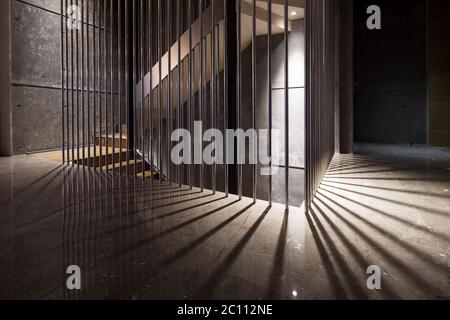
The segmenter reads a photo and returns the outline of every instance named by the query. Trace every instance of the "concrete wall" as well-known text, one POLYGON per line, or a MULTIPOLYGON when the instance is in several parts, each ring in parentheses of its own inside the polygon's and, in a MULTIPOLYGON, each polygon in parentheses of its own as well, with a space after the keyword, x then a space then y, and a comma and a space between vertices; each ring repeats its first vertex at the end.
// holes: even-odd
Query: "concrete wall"
POLYGON ((23 1, 13 0, 11 15, 12 24, 11 37, 12 41, 11 50, 12 60, 11 93, 13 145, 13 154, 19 154, 31 151, 56 148, 61 147, 61 126, 60 103, 61 99, 60 62, 60 1, 42 0, 27 0, 23 1))
POLYGON ((10 87, 11 79, 11 40, 10 33, 11 23, 10 19, 11 3, 9 0, 0 1, 0 31, 0 43, 2 44, 0 47, 0 155, 12 155, 12 143, 11 122, 12 118, 11 111, 11 85, 10 87))
POLYGON ((427 87, 426 64, 426 0, 359 0, 354 2, 355 54, 355 94, 354 98, 355 126, 355 142, 392 143, 408 143, 423 144, 427 143, 427 87), (366 26, 367 15, 366 11, 369 5, 379 5, 382 12, 382 30, 369 30, 366 26))

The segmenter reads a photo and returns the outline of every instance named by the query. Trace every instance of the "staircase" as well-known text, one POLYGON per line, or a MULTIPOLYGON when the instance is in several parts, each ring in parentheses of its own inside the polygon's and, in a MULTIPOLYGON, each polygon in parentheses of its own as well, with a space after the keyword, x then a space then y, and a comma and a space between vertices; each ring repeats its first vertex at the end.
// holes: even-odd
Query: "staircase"
MULTIPOLYGON (((151 172, 150 167, 146 162, 144 168, 142 164, 144 161, 138 153, 137 159, 134 159, 134 153, 127 150, 127 136, 122 134, 122 140, 119 134, 113 134, 106 135, 102 134, 95 137, 96 147, 92 146, 86 148, 85 153, 85 158, 74 162, 74 163, 90 167, 101 168, 108 173, 114 172, 117 175, 126 175, 128 169, 130 176, 134 176, 136 167, 137 177, 149 178, 153 175, 153 179, 159 180, 159 176, 158 172, 151 172), (129 157, 129 161, 127 163, 127 153, 129 157), (112 147, 114 141, 114 150, 112 147), (89 152, 90 150, 90 157, 88 157, 89 152)), ((122 130, 126 133, 126 128, 122 130)))

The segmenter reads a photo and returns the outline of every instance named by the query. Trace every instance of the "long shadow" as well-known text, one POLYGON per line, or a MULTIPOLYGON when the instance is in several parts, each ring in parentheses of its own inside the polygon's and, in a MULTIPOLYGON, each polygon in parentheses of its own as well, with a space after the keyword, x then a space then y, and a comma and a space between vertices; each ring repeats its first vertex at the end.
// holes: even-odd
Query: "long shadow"
MULTIPOLYGON (((56 172, 54 171, 58 171, 57 174, 65 171, 60 169, 64 169, 64 165, 59 165, 59 166, 51 170, 32 182, 27 185, 21 189, 17 191, 13 192, 13 196, 16 197, 22 193, 26 191, 33 186, 37 184, 47 178, 48 178, 56 172)), ((52 178, 51 180, 50 178, 44 186, 46 186, 51 182, 53 182, 52 178)))
MULTIPOLYGON (((121 232, 134 228, 141 225, 166 218, 181 213, 213 203, 221 200, 226 199, 225 195, 224 197, 218 198, 189 207, 184 208, 158 216, 149 219, 145 219, 139 222, 133 223, 135 224, 125 226, 120 228, 121 229, 112 230, 104 234, 105 235, 113 234, 120 231, 121 232)), ((138 215, 143 212, 148 211, 144 209, 145 210, 135 211, 129 215, 138 215)), ((231 203, 219 208, 224 208, 240 200, 236 200, 231 203)), ((122 204, 122 208, 127 205, 122 204)), ((220 211, 218 210, 213 210, 212 212, 220 211)))
POLYGON ((239 200, 234 200, 236 201, 231 202, 220 207, 218 207, 213 210, 207 212, 189 220, 172 227, 161 232, 155 235, 142 239, 131 246, 121 250, 121 253, 124 254, 130 250, 134 250, 136 248, 149 243, 170 234, 208 217, 233 205, 239 202, 239 200))
MULTIPOLYGON (((341 187, 331 186, 332 188, 351 193, 360 195, 366 197, 372 198, 388 202, 409 207, 411 207, 411 204, 410 204, 396 200, 394 200, 387 198, 382 197, 361 192, 356 191, 342 188, 341 187)), ((414 208, 422 210, 426 212, 432 213, 446 218, 450 218, 450 212, 446 211, 443 211, 429 208, 429 207, 418 206, 417 204, 414 204, 414 208)))
POLYGON ((182 194, 176 194, 170 195, 167 197, 155 198, 151 198, 151 201, 156 201, 169 200, 175 198, 184 197, 188 196, 202 193, 202 191, 196 191, 194 192, 182 194))
MULTIPOLYGON (((439 290, 435 287, 424 280, 423 280, 422 276, 410 268, 410 266, 395 256, 389 251, 383 247, 352 223, 350 222, 335 210, 334 210, 328 205, 324 201, 320 201, 326 208, 332 212, 349 228, 354 232, 375 249, 375 251, 379 253, 389 260, 391 264, 395 266, 402 271, 402 274, 408 277, 420 287, 427 290, 431 294, 436 294, 439 290)), ((348 212, 353 215, 355 215, 355 213, 343 208, 348 212)))
POLYGON ((289 211, 285 209, 285 211, 279 235, 275 254, 272 265, 272 269, 270 274, 268 286, 267 291, 265 295, 267 299, 274 299, 282 297, 282 285, 285 262, 286 245, 287 239, 289 216, 289 211))
POLYGON ((226 277, 229 270, 233 264, 235 260, 239 257, 242 251, 253 236, 258 228, 261 224, 267 215, 271 208, 272 207, 267 207, 262 213, 255 223, 250 227, 246 233, 233 249, 224 259, 223 263, 219 266, 218 266, 214 272, 207 281, 202 287, 199 291, 200 296, 206 297, 210 295, 213 290, 219 285, 222 280, 226 277))
POLYGON ((414 228, 433 235, 440 238, 444 241, 450 241, 450 237, 446 234, 435 231, 431 231, 425 226, 415 224, 407 220, 393 215, 387 212, 380 210, 376 208, 350 198, 331 191, 327 189, 321 188, 322 191, 325 191, 333 195, 354 203, 369 210, 374 211, 383 215, 391 219, 404 224, 412 228, 414 228))
POLYGON ((153 209, 158 209, 166 207, 171 206, 188 202, 205 198, 208 198, 214 195, 210 194, 206 194, 208 195, 204 195, 197 197, 191 198, 174 202, 170 202, 166 204, 161 205, 152 207, 149 209, 155 210, 153 209))
MULTIPOLYGON (((367 294, 361 286, 361 282, 358 278, 354 276, 354 272, 350 268, 340 253, 334 242, 321 223, 316 214, 315 210, 311 210, 311 216, 319 230, 318 231, 322 236, 324 240, 324 246, 329 248, 328 252, 330 252, 332 256, 329 260, 334 259, 337 265, 341 271, 341 275, 345 275, 348 279, 350 283, 349 287, 354 291, 354 293, 358 298, 367 299, 367 294)), ((315 208, 319 214, 325 215, 323 213, 317 204, 315 204, 315 208)), ((361 268, 361 272, 363 273, 365 269, 361 268)), ((335 268, 332 269, 335 270, 335 268)))
POLYGON ((409 168, 401 168, 403 169, 397 168, 392 168, 388 169, 381 169, 361 171, 343 172, 334 172, 328 173, 328 171, 325 175, 325 177, 339 177, 343 175, 349 175, 362 174, 381 173, 403 172, 408 171, 415 171, 415 169, 409 168))
MULTIPOLYGON (((351 243, 348 239, 332 221, 327 214, 323 212, 319 205, 315 204, 315 208, 318 212, 331 228, 333 231, 341 240, 351 253, 351 257, 355 259, 359 265, 361 269, 362 274, 365 274, 366 268, 371 265, 367 260, 361 253, 356 246, 351 243)), ((368 297, 366 291, 361 288, 358 284, 358 280, 352 277, 352 285, 356 287, 355 293, 358 294, 358 298, 362 298, 366 299, 368 297)), ((400 299, 400 296, 391 289, 389 285, 383 284, 383 294, 385 291, 390 299, 400 299)), ((342 258, 338 261, 341 265, 341 269, 345 269, 341 274, 350 275, 353 273, 342 258)), ((330 237, 327 237, 329 246, 334 248, 334 252, 339 256, 339 250, 334 246, 332 241, 330 237)), ((326 233, 318 218, 312 213, 318 226, 320 226, 321 232, 326 233)), ((315 200, 322 203, 319 198, 315 200)), ((334 214, 336 212, 328 212, 334 214)))
POLYGON ((163 261, 153 272, 156 272, 169 266, 173 263, 180 259, 184 256, 188 254, 194 249, 216 233, 221 230, 248 210, 255 204, 251 203, 224 221, 195 240, 189 244, 181 248, 174 254, 163 261))
MULTIPOLYGON (((419 259, 428 264, 433 268, 440 269, 444 272, 448 269, 444 266, 434 263, 431 255, 427 256, 420 250, 409 243, 400 239, 394 234, 388 231, 384 228, 382 228, 367 220, 355 213, 353 213, 353 217, 373 229, 373 230, 382 234, 394 242, 416 255, 419 259)), ((320 191, 318 191, 318 195, 322 196, 329 201, 349 212, 351 212, 347 209, 346 209, 335 201, 325 195, 320 191)), ((321 201, 319 198, 317 200, 321 201)))
POLYGON ((345 290, 341 280, 334 271, 333 264, 327 251, 321 239, 320 234, 317 230, 312 218, 312 213, 315 208, 310 208, 306 216, 307 221, 310 229, 320 257, 326 272, 326 275, 330 283, 332 291, 334 296, 338 298, 345 298, 345 290))
POLYGON ((324 176, 328 179, 337 179, 341 180, 343 179, 348 180, 365 180, 386 181, 407 181, 428 182, 448 182, 448 178, 444 177, 440 178, 427 179, 421 178, 406 178, 401 176, 399 177, 372 177, 368 176, 356 177, 343 177, 335 176, 337 177, 329 176, 324 176))
POLYGON ((444 195, 436 193, 431 193, 416 191, 402 189, 398 189, 386 187, 382 187, 366 185, 359 184, 353 183, 348 183, 329 180, 325 178, 326 179, 323 179, 322 185, 326 185, 332 187, 334 187, 334 185, 330 185, 326 183, 330 183, 352 187, 358 187, 371 189, 387 191, 406 193, 410 194, 419 195, 429 196, 441 198, 449 198, 449 196, 444 195))
POLYGON ((336 173, 343 172, 349 170, 354 170, 358 169, 369 168, 377 165, 378 164, 370 163, 369 164, 359 165, 351 164, 335 167, 330 167, 327 171, 327 173, 336 173))

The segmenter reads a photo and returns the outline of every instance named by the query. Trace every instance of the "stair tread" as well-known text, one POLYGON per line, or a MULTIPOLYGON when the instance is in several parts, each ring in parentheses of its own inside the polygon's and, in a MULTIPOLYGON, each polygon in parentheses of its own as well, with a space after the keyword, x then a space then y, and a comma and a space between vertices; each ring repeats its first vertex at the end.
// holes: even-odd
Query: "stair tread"
MULTIPOLYGON (((113 136, 112 134, 104 135, 105 134, 101 135, 99 134, 95 136, 98 138, 113 138, 113 137, 117 139, 121 138, 120 137, 120 134, 118 133, 113 136)), ((122 139, 127 139, 127 136, 123 134, 122 135, 122 139)))
MULTIPOLYGON (((127 161, 122 161, 121 163, 119 162, 114 163, 114 167, 117 168, 122 167, 126 167, 128 165, 127 161)), ((137 164, 142 164, 142 160, 138 159, 138 160, 131 159, 130 161, 129 159, 129 164, 131 165, 136 163, 137 164)), ((108 168, 113 168, 113 164, 109 164, 111 165, 108 165, 108 168)))
MULTIPOLYGON (((150 171, 146 171, 143 173, 141 172, 136 175, 139 177, 148 177, 152 176, 152 173, 150 171)), ((155 172, 154 171, 153 176, 155 176, 158 174, 155 172)))

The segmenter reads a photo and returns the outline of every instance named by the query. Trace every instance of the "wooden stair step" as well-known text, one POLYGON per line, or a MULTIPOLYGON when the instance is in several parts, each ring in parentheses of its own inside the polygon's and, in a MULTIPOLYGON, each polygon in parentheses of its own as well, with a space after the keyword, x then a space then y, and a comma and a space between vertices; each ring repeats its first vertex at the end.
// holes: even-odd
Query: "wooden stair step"
MULTIPOLYGON (((128 165, 126 161, 121 162, 123 163, 118 162, 113 165, 114 164, 109 164, 106 168, 105 167, 106 171, 111 172, 113 171, 113 167, 116 173, 120 172, 125 175, 127 166, 128 165)), ((136 165, 136 170, 138 174, 142 172, 142 165, 143 161, 141 160, 129 160, 129 171, 131 175, 134 175, 134 169, 136 165)))
POLYGON ((148 171, 138 173, 137 176, 138 177, 151 178, 149 177, 153 176, 153 179, 158 180, 159 180, 159 173, 155 172, 152 173, 151 171, 147 170, 148 171))
POLYGON ((97 167, 109 165, 113 163, 114 158, 114 162, 118 163, 121 159, 120 154, 122 155, 122 161, 126 158, 127 154, 127 150, 123 150, 121 154, 119 149, 116 149, 113 154, 113 151, 110 147, 110 151, 106 151, 106 149, 103 151, 101 157, 99 152, 97 152, 96 157, 91 156, 91 158, 86 158, 82 161, 79 163, 84 163, 84 165, 93 167, 97 167))

